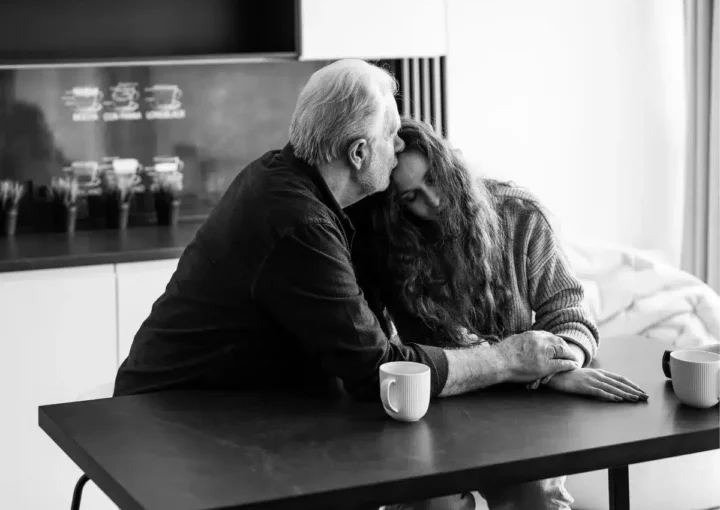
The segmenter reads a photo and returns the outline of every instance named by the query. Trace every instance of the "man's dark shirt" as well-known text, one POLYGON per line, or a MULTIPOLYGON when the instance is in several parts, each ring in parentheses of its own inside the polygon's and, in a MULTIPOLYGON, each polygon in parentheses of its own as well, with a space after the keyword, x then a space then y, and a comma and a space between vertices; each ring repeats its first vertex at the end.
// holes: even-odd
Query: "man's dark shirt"
POLYGON ((135 336, 128 358, 120 366, 115 383, 115 396, 171 389, 273 389, 286 391, 323 392, 334 386, 339 377, 347 391, 360 398, 378 398, 378 366, 389 361, 417 361, 431 367, 433 397, 441 391, 447 377, 447 357, 438 347, 390 343, 358 286, 350 257, 354 228, 317 170, 294 157, 290 144, 281 151, 271 151, 249 165, 240 173, 182 255, 170 282, 135 336))

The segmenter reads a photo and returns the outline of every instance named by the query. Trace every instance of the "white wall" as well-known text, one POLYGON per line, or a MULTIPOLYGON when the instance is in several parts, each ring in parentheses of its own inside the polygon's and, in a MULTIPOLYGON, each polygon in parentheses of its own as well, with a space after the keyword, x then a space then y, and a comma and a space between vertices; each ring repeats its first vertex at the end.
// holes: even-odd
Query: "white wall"
POLYGON ((683 0, 448 0, 447 112, 449 137, 481 173, 492 177, 510 179, 534 192, 554 214, 564 237, 625 244, 661 252, 672 264, 679 264, 684 148, 683 0))

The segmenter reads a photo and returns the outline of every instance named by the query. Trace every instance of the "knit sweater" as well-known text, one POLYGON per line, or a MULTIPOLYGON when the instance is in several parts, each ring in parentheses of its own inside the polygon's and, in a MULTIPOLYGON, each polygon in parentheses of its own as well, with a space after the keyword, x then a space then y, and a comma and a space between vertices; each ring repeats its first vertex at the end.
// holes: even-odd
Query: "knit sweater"
MULTIPOLYGON (((496 190, 500 199, 498 211, 506 228, 508 288, 512 297, 503 323, 510 335, 532 330, 547 331, 581 347, 585 354, 585 367, 591 362, 596 353, 599 343, 599 333, 583 303, 584 293, 580 282, 573 274, 566 256, 552 228, 545 211, 530 193, 517 187, 503 186, 496 190)), ((402 341, 433 344, 432 334, 421 320, 390 305, 393 323, 402 341)), ((360 280, 369 303, 377 315, 381 316, 387 300, 378 294, 377 282, 373 282, 370 274, 360 280)), ((388 331, 393 326, 386 324, 388 331)))

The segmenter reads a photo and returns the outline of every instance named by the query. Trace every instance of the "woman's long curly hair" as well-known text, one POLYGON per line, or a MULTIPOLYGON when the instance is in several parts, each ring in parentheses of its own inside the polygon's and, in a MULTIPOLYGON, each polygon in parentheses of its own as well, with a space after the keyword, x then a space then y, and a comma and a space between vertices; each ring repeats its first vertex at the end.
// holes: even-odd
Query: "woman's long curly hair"
POLYGON ((495 189, 505 185, 495 181, 472 178, 461 156, 426 123, 404 118, 399 135, 405 143, 405 151, 415 151, 426 157, 428 162, 428 182, 433 182, 440 193, 442 204, 437 220, 421 220, 407 209, 393 185, 375 197, 376 205, 373 209, 373 229, 376 241, 375 262, 388 312, 392 318, 398 307, 412 316, 420 318, 434 333, 435 343, 444 347, 463 346, 471 343, 462 328, 492 342, 499 341, 505 334, 504 313, 509 300, 506 284, 505 229, 499 213, 495 189))

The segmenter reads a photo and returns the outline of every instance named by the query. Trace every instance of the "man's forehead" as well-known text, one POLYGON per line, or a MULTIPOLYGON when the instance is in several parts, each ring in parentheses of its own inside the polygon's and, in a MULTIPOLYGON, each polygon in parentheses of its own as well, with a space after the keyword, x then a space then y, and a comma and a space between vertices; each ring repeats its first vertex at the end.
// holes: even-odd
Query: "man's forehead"
POLYGON ((389 131, 396 131, 400 129, 401 123, 400 115, 399 115, 396 104, 394 102, 388 106, 386 110, 385 117, 385 125, 389 131))

